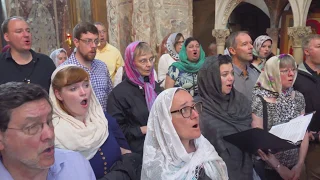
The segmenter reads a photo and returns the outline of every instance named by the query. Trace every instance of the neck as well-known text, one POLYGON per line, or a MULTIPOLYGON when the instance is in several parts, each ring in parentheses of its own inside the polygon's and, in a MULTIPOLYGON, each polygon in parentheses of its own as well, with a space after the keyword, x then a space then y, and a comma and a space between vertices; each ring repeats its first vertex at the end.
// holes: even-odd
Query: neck
POLYGON ((312 70, 317 72, 320 73, 320 65, 317 65, 312 62, 308 57, 305 62, 306 62, 306 63, 312 70))
POLYGON ((21 162, 15 163, 8 163, 5 157, 3 157, 3 161, 2 161, 4 166, 8 171, 13 178, 13 179, 20 180, 44 180, 46 179, 48 174, 49 168, 45 169, 39 169, 27 167, 23 164, 21 162))
POLYGON ((76 59, 80 62, 79 63, 89 69, 91 69, 91 63, 93 62, 85 60, 83 56, 81 55, 80 54, 77 50, 76 52, 75 55, 76 59))
POLYGON ((20 52, 15 50, 11 48, 10 51, 12 57, 17 64, 22 65, 28 64, 32 59, 32 55, 30 51, 24 51, 20 52))
POLYGON ((107 43, 108 42, 103 42, 105 43, 100 43, 100 46, 97 47, 98 50, 101 50, 106 47, 107 43))
POLYGON ((233 56, 232 58, 234 66, 235 65, 243 71, 246 71, 247 70, 247 66, 248 62, 239 60, 237 57, 233 56))
POLYGON ((181 141, 183 145, 187 152, 188 153, 195 152, 196 148, 195 150, 194 140, 182 140, 181 138, 181 141))

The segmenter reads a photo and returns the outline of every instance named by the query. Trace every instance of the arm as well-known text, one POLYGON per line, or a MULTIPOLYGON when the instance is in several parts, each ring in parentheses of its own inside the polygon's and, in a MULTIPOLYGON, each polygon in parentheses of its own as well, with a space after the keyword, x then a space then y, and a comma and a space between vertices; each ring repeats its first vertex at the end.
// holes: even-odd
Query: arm
POLYGON ((299 178, 301 174, 302 166, 303 168, 305 158, 308 150, 309 142, 309 137, 308 133, 305 133, 305 135, 300 147, 299 152, 299 159, 297 164, 293 167, 292 171, 294 172, 294 176, 293 178, 294 180, 299 179, 299 178))
POLYGON ((167 75, 166 76, 165 85, 165 89, 171 88, 174 87, 175 81, 172 79, 167 75))
POLYGON ((161 87, 165 87, 166 74, 168 73, 168 66, 166 64, 165 60, 164 55, 162 55, 159 60, 158 69, 158 78, 159 82, 164 81, 161 83, 161 87))
POLYGON ((252 128, 258 128, 263 129, 263 105, 260 98, 256 95, 253 95, 252 102, 252 122, 251 124, 252 128))
POLYGON ((123 71, 123 67, 119 67, 115 75, 114 82, 114 83, 113 87, 115 87, 120 83, 122 82, 123 71))
POLYGON ((258 128, 263 129, 263 119, 259 117, 253 113, 252 114, 252 120, 253 120, 251 124, 252 128, 258 128))
POLYGON ((118 52, 118 56, 116 62, 116 70, 115 68, 116 72, 117 72, 117 71, 120 67, 124 66, 124 62, 122 57, 120 53, 121 52, 118 52))
MULTIPOLYGON (((129 107, 124 107, 124 105, 120 103, 119 99, 116 97, 115 97, 114 93, 109 94, 107 110, 108 114, 115 118, 118 123, 128 142, 129 142, 134 139, 138 139, 144 137, 144 135, 141 130, 139 125, 131 125, 129 124, 130 120, 130 116, 129 118, 127 114, 125 109, 129 107)), ((120 101, 123 103, 127 103, 122 101, 124 101, 124 100, 120 101)))

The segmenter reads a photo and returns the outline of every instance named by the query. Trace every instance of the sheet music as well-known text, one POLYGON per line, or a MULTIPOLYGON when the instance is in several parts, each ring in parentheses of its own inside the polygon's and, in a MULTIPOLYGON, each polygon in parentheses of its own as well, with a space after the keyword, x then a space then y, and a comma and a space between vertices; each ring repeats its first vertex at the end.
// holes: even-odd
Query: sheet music
POLYGON ((299 141, 303 140, 305 134, 308 126, 312 118, 313 114, 312 112, 311 114, 305 115, 301 115, 296 118, 289 121, 289 122, 273 126, 270 130, 269 132, 281 138, 292 142, 295 143, 299 141))

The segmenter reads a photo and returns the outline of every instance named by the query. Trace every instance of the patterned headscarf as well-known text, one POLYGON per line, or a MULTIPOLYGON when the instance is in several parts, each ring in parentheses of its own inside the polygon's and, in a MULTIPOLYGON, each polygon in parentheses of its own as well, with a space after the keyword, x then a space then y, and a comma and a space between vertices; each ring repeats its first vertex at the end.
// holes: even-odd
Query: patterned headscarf
POLYGON ((169 54, 174 60, 178 61, 179 59, 179 55, 176 51, 174 46, 175 40, 176 37, 178 33, 172 33, 167 40, 166 46, 167 48, 167 50, 169 54))
POLYGON ((58 57, 57 57, 61 52, 65 52, 67 55, 67 51, 65 49, 61 48, 54 50, 50 55, 50 57, 53 61, 56 66, 58 66, 58 57))
MULTIPOLYGON (((185 42, 182 47, 182 48, 179 53, 179 57, 180 61, 179 62, 175 62, 170 66, 173 66, 177 68, 181 71, 181 70, 185 72, 194 73, 198 72, 202 66, 205 61, 205 53, 203 50, 202 46, 200 44, 200 55, 199 59, 197 63, 191 62, 188 59, 186 49, 187 44, 185 43, 188 41, 185 41, 185 42)), ((192 40, 188 42, 196 41, 198 40, 196 40, 192 40)))
MULTIPOLYGON (((280 74, 280 63, 281 59, 285 56, 290 56, 293 58, 290 54, 282 54, 280 55, 271 57, 266 63, 264 69, 261 73, 257 81, 256 86, 264 89, 278 94, 279 96, 282 92, 283 94, 282 87, 282 86, 280 74)), ((295 76, 293 82, 294 83, 296 79, 297 75, 297 73, 295 73, 295 76)), ((295 66, 296 68, 296 64, 295 62, 295 66)))
POLYGON ((262 36, 257 37, 254 42, 253 47, 253 55, 254 55, 261 58, 259 55, 259 51, 262 46, 262 45, 265 41, 270 40, 272 44, 272 40, 271 37, 264 35, 260 35, 262 36))
POLYGON ((152 67, 151 72, 148 78, 149 78, 149 82, 145 82, 144 79, 138 71, 135 66, 134 61, 134 52, 138 44, 142 42, 139 41, 135 41, 128 45, 128 46, 125 51, 125 71, 128 79, 135 84, 144 88, 145 93, 145 97, 148 108, 150 110, 155 99, 156 99, 157 95, 155 91, 155 86, 154 71, 152 67))

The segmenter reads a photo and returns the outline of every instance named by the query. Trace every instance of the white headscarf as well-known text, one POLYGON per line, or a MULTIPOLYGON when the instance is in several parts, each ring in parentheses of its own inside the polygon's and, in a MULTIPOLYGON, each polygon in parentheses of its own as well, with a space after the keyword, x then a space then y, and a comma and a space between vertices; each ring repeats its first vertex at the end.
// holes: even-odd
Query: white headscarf
POLYGON ((168 53, 174 60, 178 61, 179 59, 179 53, 176 52, 174 44, 175 43, 176 35, 177 37, 178 33, 172 33, 168 38, 166 44, 166 48, 167 46, 168 53))
POLYGON ((58 66, 58 57, 57 57, 61 52, 65 52, 67 55, 67 51, 65 49, 61 48, 54 50, 50 55, 50 57, 53 61, 56 66, 58 66))
POLYGON ((207 139, 202 136, 194 140, 196 151, 188 154, 181 141, 172 123, 172 118, 170 110, 175 92, 180 88, 170 88, 159 94, 154 103, 150 112, 147 128, 147 132, 144 144, 143 164, 142 169, 141 179, 145 180, 158 179, 167 180, 171 179, 188 180, 198 179, 199 174, 196 173, 199 168, 203 167, 207 176, 214 180, 223 180, 228 179, 227 169, 224 162, 207 139))
MULTIPOLYGON (((106 140, 109 134, 108 129, 108 124, 102 108, 98 101, 90 83, 91 93, 89 108, 88 113, 86 119, 86 125, 81 121, 76 119, 72 116, 67 114, 60 106, 58 103, 59 100, 56 98, 51 84, 49 92, 49 96, 52 102, 53 106, 53 121, 55 133, 55 147, 80 152, 86 159, 90 160, 96 153, 106 140)), ((57 73, 61 70, 65 68, 73 66, 78 66, 70 64, 71 65, 66 65, 60 66, 54 71, 50 79, 53 80, 57 73)))

